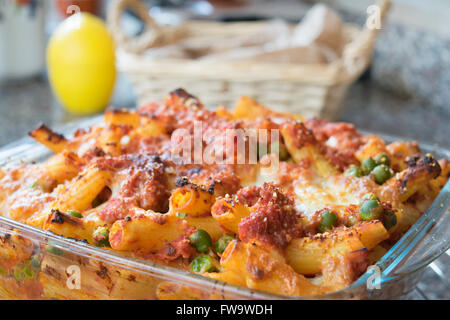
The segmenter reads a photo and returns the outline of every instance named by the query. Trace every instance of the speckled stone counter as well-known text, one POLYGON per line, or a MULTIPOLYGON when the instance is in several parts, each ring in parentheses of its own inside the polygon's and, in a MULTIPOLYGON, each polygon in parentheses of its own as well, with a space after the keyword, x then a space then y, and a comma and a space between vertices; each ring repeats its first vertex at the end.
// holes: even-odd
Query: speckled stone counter
MULTIPOLYGON (((396 95, 377 86, 369 80, 364 80, 357 83, 351 88, 342 108, 339 120, 353 122, 358 128, 370 131, 380 132, 439 145, 446 148, 450 148, 450 108, 443 108, 429 105, 421 101, 396 95)), ((55 100, 45 78, 40 78, 21 82, 12 82, 0 84, 0 147, 25 135, 34 127, 42 122, 50 126, 57 126, 77 118, 66 113, 55 100)), ((428 267, 417 289, 407 298, 420 299, 426 298, 437 299, 450 299, 448 278, 444 275, 449 275, 449 256, 445 255, 436 262, 443 273, 445 281, 428 267)), ((129 108, 134 107, 135 99, 132 93, 132 89, 124 77, 120 77, 115 92, 113 103, 114 107, 129 108)))
MULTIPOLYGON (((74 121, 81 118, 70 114, 65 111, 55 99, 48 84, 47 80, 44 76, 38 78, 22 81, 12 81, 0 83, 0 147, 25 135, 38 124, 43 123, 51 127, 61 125, 67 122, 74 121)), ((135 98, 132 93, 132 89, 127 81, 120 76, 115 89, 112 105, 122 108, 130 108, 134 106, 135 102, 135 98)))
POLYGON ((345 121, 353 123, 360 129, 388 134, 401 136, 407 139, 417 140, 420 142, 425 142, 450 149, 450 105, 444 107, 433 105, 417 98, 405 97, 393 93, 377 86, 369 80, 357 82, 350 90, 342 107, 339 120, 345 121))

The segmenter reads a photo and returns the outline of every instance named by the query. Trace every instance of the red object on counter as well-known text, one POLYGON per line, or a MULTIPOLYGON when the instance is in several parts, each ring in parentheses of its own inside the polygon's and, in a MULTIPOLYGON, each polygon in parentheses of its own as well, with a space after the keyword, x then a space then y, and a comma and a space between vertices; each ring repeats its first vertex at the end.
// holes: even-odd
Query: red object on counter
POLYGON ((57 4, 58 10, 59 12, 62 17, 67 17, 73 14, 75 12, 68 12, 68 8, 72 5, 78 6, 79 7, 81 12, 88 12, 94 14, 98 14, 101 7, 101 4, 102 0, 57 0, 57 4))

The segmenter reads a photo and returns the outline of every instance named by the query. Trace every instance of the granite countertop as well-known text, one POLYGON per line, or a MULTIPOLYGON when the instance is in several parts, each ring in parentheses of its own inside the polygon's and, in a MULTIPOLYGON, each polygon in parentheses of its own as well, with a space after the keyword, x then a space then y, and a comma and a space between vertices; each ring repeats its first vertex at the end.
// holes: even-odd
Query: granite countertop
POLYGON ((381 88, 374 84, 369 80, 365 80, 357 83, 351 87, 346 99, 343 104, 339 120, 354 123, 358 129, 371 131, 400 136, 405 138, 435 145, 448 149, 450 149, 450 108, 441 108, 437 106, 432 107, 427 103, 413 98, 403 97, 381 88))
MULTIPOLYGON (((82 118, 71 114, 70 114, 63 109, 53 95, 45 76, 41 76, 29 80, 11 81, 0 83, 0 147, 24 136, 32 129, 42 122, 51 127, 58 126, 71 121, 75 121, 82 118)), ((123 77, 119 77, 111 104, 119 108, 132 108, 135 104, 135 98, 132 93, 132 89, 129 84, 123 77)))
MULTIPOLYGON (((375 85, 370 78, 358 82, 351 87, 345 100, 338 120, 353 122, 359 129, 396 135, 437 145, 450 149, 450 108, 429 107, 426 103, 410 98, 394 94, 375 85)), ((0 83, 0 147, 24 136, 33 128, 42 122, 50 126, 57 126, 69 121, 76 120, 76 117, 65 112, 54 98, 45 77, 19 82, 0 83)), ((436 262, 444 276, 444 282, 430 266, 425 271, 423 279, 420 283, 415 292, 410 298, 450 299, 449 286, 447 276, 449 272, 449 256, 445 254, 436 262)), ((120 76, 115 92, 112 105, 119 108, 133 108, 135 101, 131 86, 124 77, 120 76)))

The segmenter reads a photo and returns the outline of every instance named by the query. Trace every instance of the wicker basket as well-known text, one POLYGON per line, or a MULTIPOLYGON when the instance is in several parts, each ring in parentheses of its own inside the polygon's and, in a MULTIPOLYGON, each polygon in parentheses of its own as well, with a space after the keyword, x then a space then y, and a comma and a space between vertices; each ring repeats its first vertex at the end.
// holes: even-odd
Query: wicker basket
MULTIPOLYGON (((279 111, 297 113, 307 116, 317 116, 329 119, 335 118, 349 85, 357 79, 368 66, 371 61, 374 44, 378 33, 377 29, 362 28, 351 24, 344 24, 344 32, 346 41, 341 58, 329 64, 293 64, 238 61, 215 62, 186 59, 149 58, 139 52, 151 46, 159 46, 169 38, 178 37, 172 29, 165 29, 156 25, 148 15, 148 10, 137 0, 118 0, 109 8, 108 19, 118 44, 118 69, 126 74, 132 83, 140 105, 152 101, 162 101, 168 92, 178 87, 182 87, 201 98, 205 105, 213 107, 218 105, 233 106, 241 95, 245 95, 253 98, 261 103, 279 111), (147 31, 138 38, 128 39, 121 29, 118 22, 123 10, 129 6, 147 23, 147 31)), ((222 36, 235 33, 241 35, 261 27, 263 22, 245 22, 231 23, 191 21, 183 25, 183 32, 200 36, 208 34, 213 35, 218 39, 222 36)), ((383 23, 390 4, 389 0, 382 0, 378 2, 383 23)))

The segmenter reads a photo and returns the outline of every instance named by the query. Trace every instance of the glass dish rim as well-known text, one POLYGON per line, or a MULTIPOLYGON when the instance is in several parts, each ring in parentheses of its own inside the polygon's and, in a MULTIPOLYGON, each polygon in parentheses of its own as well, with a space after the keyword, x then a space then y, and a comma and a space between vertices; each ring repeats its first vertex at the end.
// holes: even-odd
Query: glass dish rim
MULTIPOLYGON (((0 223, 29 234, 43 242, 55 245, 61 249, 78 254, 87 255, 99 260, 137 272, 148 272, 150 276, 154 275, 159 278, 171 281, 180 280, 182 284, 200 289, 215 290, 219 289, 224 298, 226 293, 240 298, 255 299, 328 299, 339 298, 343 294, 352 294, 352 291, 363 288, 366 284, 370 275, 368 270, 350 286, 338 291, 315 296, 290 296, 272 293, 229 284, 176 268, 167 266, 151 261, 127 256, 115 251, 99 248, 88 244, 27 225, 11 219, 0 216, 0 223), (75 253, 73 249, 77 249, 75 253)), ((391 272, 397 266, 407 260, 407 256, 412 252, 418 243, 426 237, 429 230, 433 227, 436 220, 447 211, 450 204, 450 179, 431 205, 419 219, 375 265, 379 266, 383 272, 380 284, 397 281, 421 269, 433 261, 450 248, 450 243, 438 252, 434 252, 430 257, 424 258, 400 272, 391 272)), ((35 154, 39 152, 44 153, 49 153, 47 149, 29 137, 25 137, 0 147, 0 166, 7 165, 9 160, 17 157, 18 150, 33 149, 35 154)), ((103 122, 103 114, 92 117, 75 120, 60 126, 56 126, 56 130, 70 136, 75 129, 88 127, 103 122)), ((450 150, 439 146, 419 141, 420 149, 431 150, 441 153, 448 159, 450 158, 450 150)), ((374 134, 378 135, 387 141, 408 141, 408 138, 371 131, 357 130, 363 134, 374 134)))

